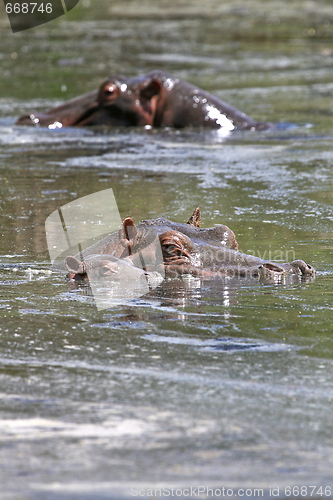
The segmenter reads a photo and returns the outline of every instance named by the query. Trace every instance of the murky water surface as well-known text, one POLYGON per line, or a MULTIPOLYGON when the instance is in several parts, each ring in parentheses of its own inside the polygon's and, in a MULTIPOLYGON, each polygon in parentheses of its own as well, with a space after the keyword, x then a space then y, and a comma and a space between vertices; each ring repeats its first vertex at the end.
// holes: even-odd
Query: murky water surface
POLYGON ((86 499, 131 497, 136 488, 163 487, 230 487, 238 497, 238 488, 263 488, 267 498, 271 487, 279 487, 283 498, 286 486, 306 486, 333 487, 333 342, 332 338, 333 132, 333 7, 330 1, 304 2, 247 1, 215 3, 175 2, 83 2, 68 17, 41 27, 13 35, 1 10, 0 55, 0 176, 1 180, 0 287, 0 478, 2 499, 86 499), (63 275, 51 274, 44 229, 45 218, 70 200, 112 187, 122 217, 131 216, 137 221, 162 215, 184 223, 199 204, 205 228, 223 222, 235 231, 241 250, 270 260, 285 256, 303 259, 318 270, 315 281, 266 286, 245 279, 202 282, 197 279, 168 280, 150 294, 129 303, 98 312, 86 288, 71 290, 63 275), (110 73, 135 74, 160 68, 214 93, 257 119, 281 123, 279 131, 235 133, 224 139, 218 132, 97 129, 48 130, 14 126, 15 117, 32 109, 40 110, 93 89, 110 73))

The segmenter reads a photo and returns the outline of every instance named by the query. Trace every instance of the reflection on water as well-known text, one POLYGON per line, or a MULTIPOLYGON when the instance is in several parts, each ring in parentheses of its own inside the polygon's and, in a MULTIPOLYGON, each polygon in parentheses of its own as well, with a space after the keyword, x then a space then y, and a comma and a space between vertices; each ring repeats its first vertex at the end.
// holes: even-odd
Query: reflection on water
POLYGON ((131 487, 199 485, 264 488, 267 497, 270 486, 279 486, 283 498, 285 485, 330 485, 332 474, 332 223, 332 109, 333 85, 331 40, 333 17, 331 3, 278 2, 185 2, 181 3, 134 2, 81 2, 68 18, 12 36, 1 18, 0 47, 1 94, 0 99, 0 315, 0 432, 3 460, 0 470, 2 494, 8 498, 66 499, 131 498, 131 487), (255 255, 292 255, 313 265, 318 272, 314 281, 264 285, 247 279, 203 280, 191 277, 163 281, 154 291, 133 301, 98 312, 87 287, 71 288, 61 272, 51 272, 44 227, 46 216, 73 200, 112 187, 122 220, 130 215, 136 221, 162 216, 184 223, 199 204, 205 227, 225 223, 235 232, 241 251, 255 255), (224 138, 216 132, 160 130, 85 129, 51 130, 13 126, 16 117, 33 109, 40 111, 95 88, 110 74, 136 75, 158 68, 207 90, 259 120, 280 123, 278 130, 267 132, 234 132, 224 138))

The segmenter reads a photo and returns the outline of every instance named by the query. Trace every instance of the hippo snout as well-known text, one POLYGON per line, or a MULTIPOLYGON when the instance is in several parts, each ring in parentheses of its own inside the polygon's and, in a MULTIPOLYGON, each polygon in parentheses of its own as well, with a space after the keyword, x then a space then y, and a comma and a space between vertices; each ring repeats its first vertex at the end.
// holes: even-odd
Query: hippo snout
POLYGON ((38 126, 40 121, 37 115, 36 115, 32 113, 31 114, 27 114, 20 117, 16 122, 17 125, 23 125, 34 126, 38 126))
POLYGON ((259 277, 264 279, 269 278, 274 278, 274 279, 288 275, 294 275, 307 277, 315 275, 315 270, 312 266, 307 264, 301 260, 295 260, 295 261, 285 264, 280 265, 275 263, 267 262, 259 266, 259 277))
POLYGON ((314 276, 315 274, 315 269, 310 265, 306 263, 302 260, 296 260, 290 263, 293 272, 296 274, 304 276, 314 276))

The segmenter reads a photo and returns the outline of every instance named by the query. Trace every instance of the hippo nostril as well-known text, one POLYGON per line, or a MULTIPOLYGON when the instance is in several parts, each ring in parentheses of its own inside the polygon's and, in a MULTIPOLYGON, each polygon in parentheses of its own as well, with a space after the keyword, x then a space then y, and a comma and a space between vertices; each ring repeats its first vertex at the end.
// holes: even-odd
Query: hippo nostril
POLYGON ((306 265, 307 267, 304 273, 305 274, 313 275, 315 274, 315 270, 311 265, 307 264, 306 265))

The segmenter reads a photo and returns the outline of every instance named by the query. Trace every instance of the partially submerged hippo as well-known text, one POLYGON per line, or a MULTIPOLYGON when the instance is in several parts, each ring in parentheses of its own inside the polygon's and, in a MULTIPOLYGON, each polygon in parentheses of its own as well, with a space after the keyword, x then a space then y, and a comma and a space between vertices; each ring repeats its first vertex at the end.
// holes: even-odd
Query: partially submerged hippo
POLYGON ((239 276, 261 278, 265 280, 273 278, 276 282, 288 276, 314 276, 315 272, 314 268, 301 260, 281 264, 268 261, 238 252, 238 245, 234 233, 227 226, 219 225, 212 228, 200 228, 201 216, 197 207, 187 224, 176 223, 164 218, 144 221, 135 226, 133 219, 129 217, 124 220, 118 232, 111 234, 87 249, 80 255, 66 257, 65 264, 71 279, 80 279, 85 277, 87 273, 95 279, 110 277, 115 280, 132 281, 131 268, 135 274, 135 279, 139 276, 146 277, 148 281, 156 276, 156 272, 167 276, 188 274, 205 278, 212 278, 222 276, 239 276))
POLYGON ((223 129, 228 132, 235 129, 244 129, 258 130, 274 128, 270 123, 256 121, 234 107, 203 90, 159 70, 155 70, 145 75, 129 78, 118 76, 111 77, 103 83, 98 91, 93 91, 66 102, 41 114, 32 112, 19 118, 16 123, 22 125, 46 126, 50 128, 57 128, 73 126, 105 125, 109 126, 170 127, 176 128, 193 127, 201 127, 213 129, 223 129))

